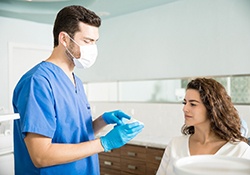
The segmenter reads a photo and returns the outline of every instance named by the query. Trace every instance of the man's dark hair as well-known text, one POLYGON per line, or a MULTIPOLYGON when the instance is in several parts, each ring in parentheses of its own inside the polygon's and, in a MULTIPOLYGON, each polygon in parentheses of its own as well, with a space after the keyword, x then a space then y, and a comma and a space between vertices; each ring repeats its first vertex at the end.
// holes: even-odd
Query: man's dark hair
POLYGON ((87 9, 82 6, 72 5, 73 6, 69 6, 65 7, 59 11, 56 17, 54 24, 53 32, 54 40, 54 47, 58 46, 58 37, 60 32, 63 31, 67 32, 69 35, 69 36, 73 38, 75 33, 75 32, 79 31, 79 22, 82 22, 89 25, 97 27, 100 27, 101 23, 101 21, 100 17, 90 10, 87 9))

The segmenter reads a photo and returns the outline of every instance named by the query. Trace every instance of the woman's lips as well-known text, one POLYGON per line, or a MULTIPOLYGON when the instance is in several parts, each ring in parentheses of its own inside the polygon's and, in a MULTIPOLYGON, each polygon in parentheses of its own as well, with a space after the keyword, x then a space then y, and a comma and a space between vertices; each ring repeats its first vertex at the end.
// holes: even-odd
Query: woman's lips
POLYGON ((186 115, 185 116, 186 119, 192 118, 192 116, 186 115))

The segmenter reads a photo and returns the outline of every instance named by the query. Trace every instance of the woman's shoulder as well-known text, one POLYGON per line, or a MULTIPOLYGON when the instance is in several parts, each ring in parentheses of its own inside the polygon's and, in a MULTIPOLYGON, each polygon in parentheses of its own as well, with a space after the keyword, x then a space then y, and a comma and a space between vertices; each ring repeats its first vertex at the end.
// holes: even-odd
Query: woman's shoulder
POLYGON ((229 145, 233 147, 241 147, 250 148, 248 144, 246 142, 242 141, 237 141, 235 142, 228 142, 229 145))
POLYGON ((237 141, 239 142, 228 143, 232 146, 230 147, 235 147, 239 149, 246 150, 248 150, 250 153, 250 148, 249 144, 243 141, 237 141))
POLYGON ((219 150, 217 154, 220 155, 224 155, 238 157, 244 157, 242 158, 246 157, 250 158, 250 147, 247 143, 242 141, 237 141, 239 142, 228 142, 219 150))

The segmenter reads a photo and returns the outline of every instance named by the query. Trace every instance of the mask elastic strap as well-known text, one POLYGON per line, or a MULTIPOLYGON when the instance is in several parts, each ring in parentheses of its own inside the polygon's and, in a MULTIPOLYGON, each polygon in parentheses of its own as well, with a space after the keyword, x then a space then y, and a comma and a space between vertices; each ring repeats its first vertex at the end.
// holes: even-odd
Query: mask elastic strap
POLYGON ((72 61, 74 57, 75 58, 73 54, 69 51, 67 47, 65 46, 66 49, 69 54, 71 55, 72 59, 71 59, 72 61))
POLYGON ((70 39, 71 40, 77 45, 80 47, 80 45, 72 38, 67 34, 67 35, 70 39))
MULTIPOLYGON (((76 58, 69 50, 66 45, 65 47, 66 51, 70 54, 71 58, 70 59, 73 63, 74 61, 73 62, 74 58, 76 58)), ((66 34, 70 39, 71 40, 80 47, 78 43, 77 44, 75 40, 74 42, 74 39, 69 36, 70 35, 66 33, 66 34)))
POLYGON ((67 54, 67 58, 74 63, 74 58, 75 58, 73 54, 69 51, 69 49, 65 46, 66 51, 70 54, 71 58, 70 59, 68 55, 67 54))

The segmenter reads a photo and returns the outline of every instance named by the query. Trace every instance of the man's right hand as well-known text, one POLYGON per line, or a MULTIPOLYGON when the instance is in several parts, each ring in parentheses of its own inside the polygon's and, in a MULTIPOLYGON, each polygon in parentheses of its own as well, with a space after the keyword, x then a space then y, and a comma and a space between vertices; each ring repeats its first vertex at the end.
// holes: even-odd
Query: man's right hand
POLYGON ((102 146, 103 146, 105 152, 106 152, 113 149, 118 148, 124 145, 131 140, 138 134, 141 132, 144 127, 144 125, 142 125, 138 122, 136 122, 132 123, 123 125, 117 125, 108 133, 100 138, 102 146))

